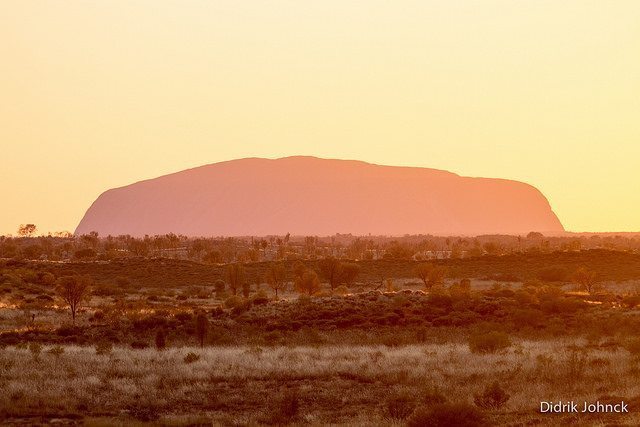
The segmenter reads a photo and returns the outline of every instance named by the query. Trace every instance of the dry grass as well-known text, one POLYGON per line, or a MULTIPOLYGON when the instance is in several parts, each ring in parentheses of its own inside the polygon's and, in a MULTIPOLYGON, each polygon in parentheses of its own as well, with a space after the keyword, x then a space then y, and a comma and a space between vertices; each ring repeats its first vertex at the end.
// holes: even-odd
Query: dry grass
POLYGON ((486 413, 493 424, 527 423, 553 425, 561 421, 577 421, 581 424, 640 423, 640 362, 625 350, 563 340, 538 342, 521 342, 501 353, 485 355, 474 354, 463 344, 414 345, 399 347, 369 346, 176 348, 163 351, 114 348, 110 355, 99 355, 90 347, 65 346, 62 354, 52 354, 46 345, 37 359, 27 348, 9 347, 0 351, 0 415, 4 421, 26 421, 85 418, 85 422, 159 421, 177 425, 205 421, 224 425, 237 424, 291 422, 308 422, 313 424, 398 425, 400 421, 387 418, 385 399, 397 392, 414 396, 417 402, 435 388, 450 401, 473 403, 473 396, 496 380, 512 396, 502 409, 486 413), (630 415, 577 415, 560 417, 536 413, 541 400, 597 400, 620 396, 630 403, 630 415), (280 419, 276 401, 292 391, 299 400, 299 409, 293 418, 280 419), (185 363, 184 358, 191 351, 201 357, 192 363, 185 363))

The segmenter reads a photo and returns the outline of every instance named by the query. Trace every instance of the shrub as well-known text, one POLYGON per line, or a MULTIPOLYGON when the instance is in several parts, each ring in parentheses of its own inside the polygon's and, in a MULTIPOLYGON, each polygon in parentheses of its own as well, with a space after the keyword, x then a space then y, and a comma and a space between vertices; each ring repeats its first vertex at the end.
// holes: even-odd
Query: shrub
POLYGON ((99 321, 104 320, 105 316, 105 313, 101 310, 97 310, 92 316, 89 320, 92 321, 99 321))
POLYGON ((176 320, 177 320, 182 323, 188 323, 192 322, 193 318, 192 314, 188 312, 180 312, 176 314, 175 315, 176 320))
POLYGON ((569 272, 563 267, 557 266, 552 266, 543 269, 538 272, 538 278, 543 281, 548 282, 560 282, 568 280, 569 276, 569 272))
POLYGON ((404 341, 402 336, 398 334, 390 333, 392 334, 385 334, 380 340, 380 342, 384 345, 388 347, 397 347, 402 345, 404 341))
POLYGON ((251 291, 251 286, 249 282, 246 282, 242 283, 242 293, 245 298, 249 298, 251 291))
POLYGON ((611 363, 608 359, 602 358, 597 357, 590 360, 589 363, 590 366, 596 368, 602 368, 610 365, 611 363))
POLYGON ((483 409, 499 409, 504 406, 510 397, 497 381, 486 387, 482 393, 476 394, 474 396, 474 403, 479 407, 483 409))
POLYGON ((385 284, 385 288, 386 292, 394 292, 398 290, 398 289, 395 285, 393 279, 390 278, 386 280, 385 284))
POLYGON ((96 251, 90 248, 76 250, 73 256, 76 259, 84 259, 93 258, 97 256, 96 251))
POLYGON ((95 346, 97 356, 98 355, 107 355, 111 354, 113 347, 112 343, 108 341, 104 341, 99 343, 95 346))
POLYGON ((303 327, 299 332, 299 336, 301 341, 306 345, 314 345, 326 343, 326 339, 317 329, 309 327, 303 327))
POLYGON ((272 424, 287 424, 298 415, 300 405, 298 393, 290 390, 281 394, 281 395, 277 402, 270 420, 272 424))
POLYGON ((571 382, 575 382, 584 377, 588 369, 588 355, 584 348, 572 348, 565 360, 563 366, 565 369, 567 379, 571 382))
POLYGON ((269 299, 265 292, 263 290, 259 290, 252 298, 251 302, 255 305, 264 305, 268 303, 269 299))
POLYGON ((184 362, 188 364, 198 361, 200 358, 201 357, 197 354, 193 352, 189 352, 184 358, 184 362))
POLYGON ((310 296, 304 294, 300 294, 297 299, 297 303, 301 306, 305 306, 310 305, 312 301, 310 296))
POLYGON ((428 389, 423 395, 421 400, 424 405, 425 406, 429 407, 437 405, 447 403, 447 398, 436 388, 428 389))
POLYGON ((56 334, 63 337, 68 337, 73 336, 80 335, 81 331, 80 329, 70 325, 68 326, 63 326, 59 328, 56 330, 56 334))
POLYGON ((466 403, 445 403, 427 407, 418 407, 407 420, 408 427, 423 427, 427 426, 434 427, 449 427, 453 426, 460 427, 480 427, 488 425, 484 415, 480 410, 466 403))
POLYGON ((266 333, 265 333, 262 338, 265 345, 277 345, 282 344, 285 338, 281 332, 277 331, 271 331, 266 333))
POLYGON ((126 277, 122 276, 118 276, 115 280, 117 286, 121 287, 128 287, 131 283, 130 279, 126 277))
POLYGON ((512 314, 513 324, 519 329, 528 327, 532 328, 536 328, 544 326, 545 318, 544 314, 540 310, 532 309, 524 308, 526 309, 515 309, 512 314))
POLYGON ((201 347, 203 347, 207 335, 209 324, 208 320, 205 313, 201 313, 197 315, 195 327, 197 336, 201 347))
POLYGON ((628 295, 623 298, 622 303, 629 308, 634 308, 640 305, 640 295, 628 295))
POLYGON ((391 396, 386 400, 385 405, 387 413, 391 418, 396 419, 405 419, 410 416, 416 407, 416 403, 414 398, 406 392, 402 392, 391 396))
POLYGON ((149 347, 149 346, 148 342, 139 340, 135 340, 130 344, 133 349, 145 349, 149 347))
POLYGON ((52 273, 48 272, 44 272, 39 275, 39 282, 44 285, 47 286, 51 286, 56 283, 55 282, 56 278, 52 273))
POLYGON ((511 341, 508 335, 502 332, 494 331, 484 333, 477 333, 470 336, 468 345, 472 353, 494 353, 500 350, 505 349, 511 346, 511 341))
POLYGON ((144 332, 150 329, 154 329, 156 328, 165 326, 167 322, 166 318, 163 317, 156 314, 149 316, 134 320, 132 325, 133 329, 139 332, 144 332))
POLYGON ((219 279, 215 281, 214 286, 215 293, 217 298, 221 298, 224 294, 226 289, 226 285, 224 281, 219 279))
POLYGON ((164 329, 160 329, 156 332, 155 341, 155 346, 157 350, 162 350, 166 348, 166 335, 164 329))
POLYGON ((227 345, 235 343, 236 335, 230 333, 228 329, 224 327, 220 326, 212 326, 209 332, 209 342, 213 345, 227 345))
POLYGON ((38 361, 42 348, 41 344, 40 344, 36 342, 31 342, 28 347, 30 352, 31 352, 32 356, 35 361, 38 361))
POLYGON ((628 341, 624 346, 626 350, 634 356, 640 356, 640 338, 635 338, 635 339, 628 341))
POLYGON ((349 293, 349 289, 344 285, 340 285, 335 289, 335 293, 338 295, 345 295, 349 293))
POLYGON ((225 300, 224 304, 226 308, 231 309, 233 309, 242 306, 244 303, 243 299, 239 296, 233 295, 225 300))
POLYGON ((156 404, 148 402, 142 402, 135 405, 131 405, 129 409, 129 414, 134 418, 140 421, 147 422, 152 422, 158 420, 160 417, 159 410, 156 404))
POLYGON ((542 354, 540 354, 536 356, 536 370, 544 373, 550 371, 551 366, 552 366, 554 361, 553 357, 542 354))
POLYGON ((427 341, 429 337, 429 328, 425 327, 419 327, 414 330, 414 338, 415 342, 420 343, 428 342, 427 341))
POLYGON ((48 350, 48 353, 53 355, 57 357, 59 357, 64 353, 64 349, 62 346, 58 345, 53 347, 48 350))

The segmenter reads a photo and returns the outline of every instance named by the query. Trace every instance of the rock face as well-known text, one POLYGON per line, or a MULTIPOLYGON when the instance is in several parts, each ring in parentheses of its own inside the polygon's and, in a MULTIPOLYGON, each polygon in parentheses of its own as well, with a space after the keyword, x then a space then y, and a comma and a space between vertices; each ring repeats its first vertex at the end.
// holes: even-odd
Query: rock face
POLYGON ((519 234, 535 231, 554 233, 563 232, 563 227, 544 196, 536 188, 520 182, 498 179, 464 177, 445 171, 422 168, 382 166, 358 161, 321 159, 312 157, 289 157, 274 160, 250 158, 211 164, 105 191, 91 206, 76 229, 76 235, 96 231, 102 236, 128 234, 135 236, 175 233, 190 236, 236 236, 281 234, 304 235, 332 235, 336 233, 387 235, 420 234, 473 235, 492 233, 519 234))

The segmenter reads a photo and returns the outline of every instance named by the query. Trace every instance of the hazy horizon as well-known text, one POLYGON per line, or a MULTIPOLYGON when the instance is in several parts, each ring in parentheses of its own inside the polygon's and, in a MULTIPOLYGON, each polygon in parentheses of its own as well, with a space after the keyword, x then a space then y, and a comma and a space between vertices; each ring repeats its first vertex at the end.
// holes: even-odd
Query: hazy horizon
POLYGON ((535 1, 437 2, 408 1, 399 3, 372 1, 365 6, 341 2, 191 2, 187 4, 142 0, 134 2, 79 3, 5 1, 0 7, 0 53, 4 73, 0 83, 0 149, 2 153, 0 234, 15 234, 19 224, 35 223, 41 232, 73 230, 93 200, 108 189, 210 163, 246 157, 276 158, 297 155, 360 160, 378 164, 435 168, 465 176, 499 178, 526 182, 541 190, 568 232, 640 232, 640 194, 631 187, 639 179, 636 164, 640 154, 640 56, 640 3, 632 1, 605 3, 535 1))

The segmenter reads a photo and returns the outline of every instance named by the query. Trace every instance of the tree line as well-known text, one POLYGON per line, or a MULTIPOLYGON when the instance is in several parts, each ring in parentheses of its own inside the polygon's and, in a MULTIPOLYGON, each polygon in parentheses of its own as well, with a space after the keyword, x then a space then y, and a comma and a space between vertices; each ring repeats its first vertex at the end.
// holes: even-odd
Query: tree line
POLYGON ((464 237, 421 235, 411 235, 400 237, 376 236, 354 236, 350 234, 338 234, 331 236, 292 236, 288 234, 278 236, 194 238, 172 233, 162 235, 135 237, 127 235, 115 236, 100 236, 95 232, 77 236, 64 232, 38 236, 36 224, 22 224, 17 231, 17 236, 0 236, 0 258, 10 258, 36 260, 69 261, 111 260, 129 257, 164 258, 175 258, 213 264, 292 260, 315 260, 330 258, 360 260, 383 259, 396 260, 403 259, 424 260, 448 258, 464 258, 488 255, 495 256, 517 253, 547 253, 555 251, 576 251, 590 249, 607 249, 633 251, 640 251, 640 236, 635 234, 609 235, 546 236, 536 231, 521 236, 491 235, 464 237))

